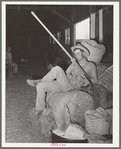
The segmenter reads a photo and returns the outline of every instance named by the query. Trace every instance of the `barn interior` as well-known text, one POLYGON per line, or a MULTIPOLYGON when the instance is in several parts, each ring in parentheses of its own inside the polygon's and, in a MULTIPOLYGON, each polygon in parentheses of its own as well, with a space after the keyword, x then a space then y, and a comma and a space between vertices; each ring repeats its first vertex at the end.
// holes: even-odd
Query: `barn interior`
POLYGON ((12 59, 18 66, 19 71, 18 75, 13 75, 11 70, 6 70, 6 142, 9 143, 47 143, 51 142, 49 134, 45 134, 38 132, 39 130, 37 124, 31 125, 29 118, 29 112, 35 104, 35 99, 36 93, 35 89, 27 85, 26 79, 30 78, 33 79, 37 79, 43 77, 47 73, 49 69, 48 67, 50 64, 55 65, 60 65, 65 71, 71 62, 69 58, 58 44, 54 41, 50 35, 36 19, 32 16, 31 11, 33 11, 49 30, 58 40, 67 51, 69 54, 73 55, 70 49, 77 44, 83 39, 95 40, 97 43, 102 44, 106 47, 106 51, 101 60, 98 64, 98 76, 100 79, 102 84, 109 90, 113 93, 113 69, 112 71, 113 63, 113 5, 12 5, 6 4, 6 49, 11 46, 12 59), (86 20, 89 19, 89 25, 88 27, 89 31, 89 35, 87 38, 83 38, 77 39, 76 34, 80 31, 76 29, 76 25, 81 22, 86 20))
MULTIPOLYGON (((95 40, 99 43, 103 42, 107 49, 104 57, 105 57, 104 61, 111 62, 112 62, 113 58, 112 59, 113 51, 113 7, 111 6, 101 6, 103 5, 97 6, 92 6, 88 5, 84 6, 82 5, 78 6, 74 5, 55 5, 57 6, 49 5, 45 6, 39 5, 40 6, 33 5, 35 6, 27 5, 7 5, 6 8, 6 32, 7 46, 11 46, 12 47, 13 57, 19 63, 22 58, 27 59, 31 62, 40 63, 45 63, 43 58, 47 53, 50 57, 53 55, 64 57, 66 55, 62 53, 64 52, 59 52, 59 48, 60 48, 56 42, 53 45, 53 42, 50 43, 49 38, 50 35, 48 33, 34 17, 32 16, 31 11, 34 11, 35 13, 45 25, 57 39, 57 33, 61 31, 61 37, 60 41, 65 48, 69 51, 71 46, 75 45, 76 40, 74 36, 75 32, 74 27, 75 24, 84 20, 92 16, 91 15, 95 14, 95 28, 93 32, 95 32, 95 36, 93 33, 90 34, 90 38, 95 40), (103 39, 100 39, 101 34, 99 30, 100 29, 99 20, 99 10, 103 8, 103 39), (69 43, 65 43, 65 30, 67 29, 70 28, 70 41, 69 43)), ((90 19, 90 26, 94 24, 93 23, 90 19)), ((91 30, 89 31, 92 32, 91 30)))

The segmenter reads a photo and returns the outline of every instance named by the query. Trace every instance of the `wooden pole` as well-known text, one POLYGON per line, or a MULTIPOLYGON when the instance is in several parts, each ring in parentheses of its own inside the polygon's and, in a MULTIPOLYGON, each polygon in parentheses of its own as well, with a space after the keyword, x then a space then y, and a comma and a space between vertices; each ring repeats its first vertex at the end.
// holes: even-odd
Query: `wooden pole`
POLYGON ((71 60, 73 58, 71 56, 66 50, 55 37, 48 29, 40 20, 33 11, 32 13, 31 11, 31 13, 38 21, 45 29, 51 36, 57 43, 62 49, 63 50, 64 50, 66 54, 70 57, 71 60))
POLYGON ((73 63, 75 63, 78 68, 82 68, 81 69, 83 72, 85 76, 88 80, 90 83, 91 84, 93 83, 91 82, 90 78, 83 68, 79 65, 77 63, 74 59, 73 57, 72 59, 72 57, 60 43, 48 29, 36 15, 33 11, 31 13, 38 21, 45 29, 52 37, 62 49, 69 57, 73 63))

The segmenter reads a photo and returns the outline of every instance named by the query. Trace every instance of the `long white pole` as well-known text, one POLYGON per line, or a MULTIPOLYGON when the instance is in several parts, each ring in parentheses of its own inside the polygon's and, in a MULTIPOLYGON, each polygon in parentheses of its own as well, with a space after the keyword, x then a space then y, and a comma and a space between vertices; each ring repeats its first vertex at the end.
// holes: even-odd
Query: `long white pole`
MULTIPOLYGON (((38 21, 45 29, 52 37, 62 49, 70 58, 72 62, 73 61, 77 66, 77 67, 81 68, 81 69, 84 73, 84 74, 88 80, 91 81, 89 76, 88 75, 81 66, 77 64, 77 63, 72 57, 60 43, 48 29, 36 15, 32 10, 31 13, 38 21)), ((91 83, 92 82, 90 82, 90 83, 91 83)))
POLYGON ((72 59, 71 55, 66 51, 66 50, 55 37, 48 29, 42 22, 36 15, 33 11, 31 13, 38 21, 45 29, 52 37, 58 44, 62 49, 63 50, 65 51, 68 56, 72 59))

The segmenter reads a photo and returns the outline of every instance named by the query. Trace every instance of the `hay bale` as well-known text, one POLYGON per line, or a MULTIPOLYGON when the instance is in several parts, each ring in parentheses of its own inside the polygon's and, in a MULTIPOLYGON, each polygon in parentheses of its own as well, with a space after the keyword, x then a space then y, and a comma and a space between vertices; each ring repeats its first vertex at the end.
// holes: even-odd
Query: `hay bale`
POLYGON ((48 98, 48 104, 51 106, 54 118, 56 122, 57 126, 60 130, 65 131, 69 124, 72 123, 78 123, 82 126, 84 126, 84 114, 87 110, 92 109, 94 109, 94 102, 92 96, 87 93, 88 92, 80 91, 69 91, 71 92, 57 93, 52 93, 48 98))
MULTIPOLYGON (((59 129, 63 131, 65 131, 71 122, 72 123, 73 123, 81 125, 83 128, 85 125, 85 119, 84 115, 87 110, 93 110, 95 107, 95 103, 92 96, 88 93, 84 91, 68 91, 70 92, 58 93, 53 93, 48 96, 47 102, 49 106, 49 107, 44 110, 40 118, 35 122, 33 122, 33 126, 32 130, 40 137, 40 136, 44 138, 44 142, 51 142, 51 130, 58 128, 59 129)), ((103 101, 101 98, 100 106, 102 104, 104 107, 105 103, 104 97, 103 101)), ((109 107, 109 103, 106 102, 106 106, 108 105, 109 107)), ((104 96, 103 94, 101 97, 104 96)))
POLYGON ((31 129, 32 133, 38 137, 43 137, 44 142, 42 143, 47 143, 51 142, 51 131, 52 129, 56 129, 57 128, 56 125, 53 115, 51 108, 46 108, 43 112, 39 119, 36 121, 32 121, 31 119, 31 127, 32 125, 31 129))

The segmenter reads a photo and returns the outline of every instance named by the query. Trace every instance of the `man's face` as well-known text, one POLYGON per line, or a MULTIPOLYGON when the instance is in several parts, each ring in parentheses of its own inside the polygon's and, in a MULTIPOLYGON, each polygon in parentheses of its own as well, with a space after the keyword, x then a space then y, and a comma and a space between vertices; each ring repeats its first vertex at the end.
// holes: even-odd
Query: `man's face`
POLYGON ((9 52, 12 50, 9 48, 6 50, 9 52))
POLYGON ((84 55, 84 52, 79 49, 76 49, 74 52, 74 54, 75 56, 78 61, 83 59, 84 55))

